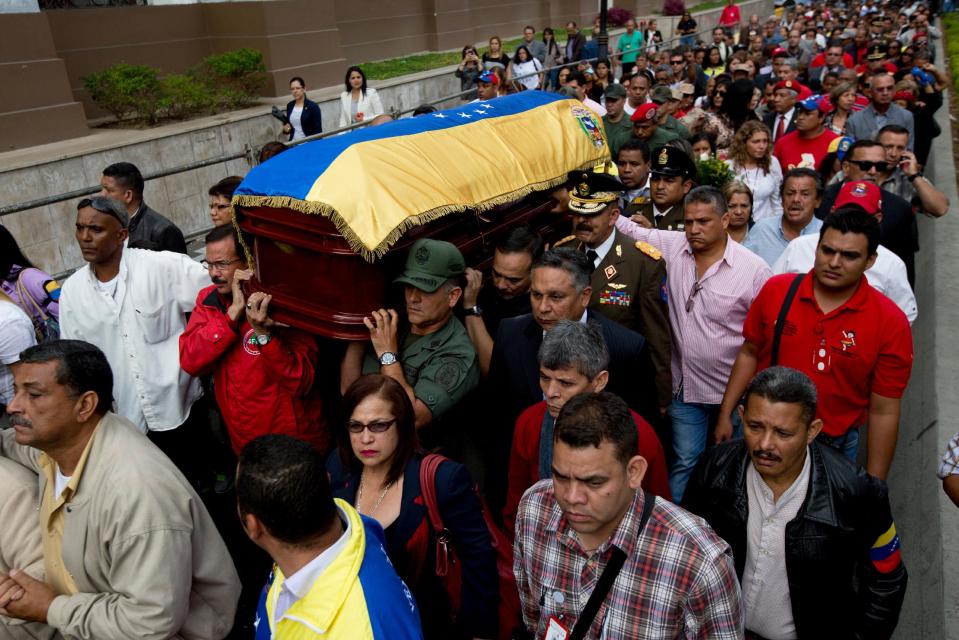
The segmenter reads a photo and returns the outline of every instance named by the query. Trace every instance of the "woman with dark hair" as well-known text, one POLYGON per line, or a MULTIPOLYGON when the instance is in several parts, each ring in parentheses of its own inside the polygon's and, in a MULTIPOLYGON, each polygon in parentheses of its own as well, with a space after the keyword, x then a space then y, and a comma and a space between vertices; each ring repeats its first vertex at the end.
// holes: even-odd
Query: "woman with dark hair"
POLYGON ((609 85, 618 83, 611 73, 611 64, 609 60, 605 59, 599 59, 596 63, 594 67, 595 72, 593 81, 592 92, 590 96, 593 100, 602 104, 605 102, 605 90, 609 85))
POLYGON ((344 127, 353 123, 371 120, 384 113, 380 99, 375 89, 367 86, 367 80, 365 74, 359 66, 350 66, 346 73, 344 82, 345 90, 340 97, 341 107, 338 127, 344 127))
POLYGON ((563 62, 564 58, 562 49, 558 45, 555 39, 554 31, 551 28, 547 27, 543 29, 543 42, 546 48, 546 53, 544 67, 548 71, 547 83, 543 88, 550 88, 554 89, 558 88, 558 81, 559 67, 563 62))
POLYGON ((692 48, 695 44, 697 28, 698 28, 696 20, 693 18, 688 10, 683 12, 681 18, 676 27, 676 32, 680 37, 680 45, 685 47, 692 48))
POLYGON ((464 100, 470 100, 475 97, 475 93, 476 79, 482 71, 480 62, 476 48, 472 45, 467 45, 462 48, 461 60, 454 74, 461 82, 461 91, 470 91, 472 92, 461 97, 464 100))
POLYGON ((532 90, 537 89, 541 86, 543 77, 542 71, 543 67, 539 60, 532 56, 528 48, 524 45, 519 45, 512 60, 507 68, 507 81, 513 81, 514 78, 518 78, 515 83, 522 86, 526 90, 532 90))
POLYGON ((59 319, 59 304, 60 286, 49 274, 35 267, 22 252, 15 239, 6 227, 0 225, 0 289, 32 319, 35 324, 42 323, 44 315, 52 317, 55 321, 59 319))
POLYGON ((705 160, 714 157, 716 152, 715 142, 713 136, 709 133, 702 131, 692 135, 689 140, 693 152, 692 156, 694 160, 705 160))
POLYGON ((754 113, 749 109, 749 105, 752 100, 754 84, 751 80, 741 79, 724 86, 718 82, 714 94, 714 102, 717 94, 724 88, 722 100, 719 104, 716 112, 710 112, 706 114, 703 130, 715 135, 717 149, 724 152, 731 144, 735 134, 744 122, 757 119, 754 113))
POLYGON ((414 594, 419 607, 425 638, 493 638, 497 633, 498 581, 495 555, 480 503, 466 467, 451 461, 442 462, 435 473, 435 491, 444 526, 448 530, 452 546, 461 562, 462 582, 459 611, 453 612, 449 596, 436 574, 436 533, 431 528, 420 482, 420 469, 423 458, 415 428, 414 410, 408 395, 399 383, 387 376, 373 374, 359 377, 347 390, 342 400, 340 425, 336 432, 338 447, 327 460, 334 495, 349 502, 361 513, 380 522, 386 535, 388 555, 397 572, 414 594))
POLYGON ((705 57, 703 67, 703 71, 707 77, 715 77, 726 72, 726 66, 722 59, 720 49, 715 46, 710 46, 705 57))
POLYGON ((292 77, 289 84, 293 100, 288 103, 286 109, 287 122, 283 127, 283 132, 289 134, 289 140, 298 140, 322 132, 322 117, 320 108, 318 104, 306 98, 305 82, 302 77, 292 77))

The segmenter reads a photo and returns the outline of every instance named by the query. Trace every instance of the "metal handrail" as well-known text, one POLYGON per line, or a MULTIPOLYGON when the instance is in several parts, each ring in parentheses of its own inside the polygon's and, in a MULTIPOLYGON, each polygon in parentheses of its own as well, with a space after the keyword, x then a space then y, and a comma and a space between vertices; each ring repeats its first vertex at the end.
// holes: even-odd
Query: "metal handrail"
MULTIPOLYGON (((143 175, 145 181, 185 172, 245 157, 252 167, 255 163, 255 150, 247 143, 242 152, 235 152, 143 175)), ((98 185, 10 205, 0 206, 0 217, 23 211, 98 193, 102 188, 98 185)), ((365 126, 369 126, 370 121, 363 121, 284 143, 291 147, 304 143, 344 133, 365 126)), ((390 115, 395 118, 411 113, 421 106, 426 105, 432 106, 467 96, 476 90, 470 89, 432 100, 402 111, 391 109, 390 115)), ((576 66, 582 62, 594 63, 599 60, 599 56, 566 63, 535 72, 525 74, 511 78, 510 82, 564 68, 576 66)), ((675 36, 658 44, 657 48, 667 48, 685 36, 693 35, 698 36, 714 29, 703 29, 694 33, 675 36)), ((642 47, 617 51, 616 56, 637 52, 641 53, 649 48, 645 41, 642 47)), ((607 59, 611 59, 615 56, 611 51, 607 59)))

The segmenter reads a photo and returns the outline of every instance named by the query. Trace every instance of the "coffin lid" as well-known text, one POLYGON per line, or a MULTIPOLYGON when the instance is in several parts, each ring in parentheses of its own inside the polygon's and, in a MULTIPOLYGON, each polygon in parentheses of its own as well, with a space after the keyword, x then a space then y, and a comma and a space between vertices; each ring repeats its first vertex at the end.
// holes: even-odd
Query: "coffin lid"
POLYGON ((610 159, 601 120, 581 102, 541 91, 525 92, 461 106, 413 118, 408 118, 299 145, 252 169, 235 192, 232 204, 244 207, 276 207, 329 217, 354 251, 371 261, 385 253, 407 230, 446 215, 467 210, 481 211, 519 199, 534 191, 550 189, 564 182, 569 171, 591 167, 610 159))

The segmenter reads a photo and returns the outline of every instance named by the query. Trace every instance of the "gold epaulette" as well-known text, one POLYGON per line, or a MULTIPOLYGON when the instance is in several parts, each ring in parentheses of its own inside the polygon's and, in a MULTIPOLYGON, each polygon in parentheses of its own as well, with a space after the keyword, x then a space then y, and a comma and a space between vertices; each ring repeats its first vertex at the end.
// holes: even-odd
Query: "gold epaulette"
POLYGON ((563 238, 554 243, 552 247, 559 247, 572 241, 578 238, 574 235, 570 235, 563 238))
POLYGON ((635 242, 635 248, 639 249, 642 252, 655 260, 659 260, 663 257, 661 251, 652 245, 648 243, 640 241, 635 242))

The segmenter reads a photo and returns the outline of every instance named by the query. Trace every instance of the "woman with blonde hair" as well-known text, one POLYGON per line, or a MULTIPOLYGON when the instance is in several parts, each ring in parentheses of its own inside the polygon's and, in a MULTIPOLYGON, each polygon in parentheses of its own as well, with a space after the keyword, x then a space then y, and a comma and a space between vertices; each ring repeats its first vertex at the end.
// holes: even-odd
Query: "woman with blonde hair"
POLYGON ((750 189, 752 200, 752 221, 782 216, 782 205, 780 189, 783 178, 781 167, 778 161, 772 154, 771 134, 768 128, 762 121, 751 120, 745 122, 737 131, 729 148, 727 163, 737 179, 750 189))
POLYGON ((741 244, 746 240, 749 230, 753 206, 753 195, 748 186, 738 180, 732 180, 725 185, 722 191, 727 203, 727 212, 729 217, 727 232, 730 238, 741 244))
POLYGON ((856 86, 852 83, 845 82, 839 84, 830 91, 829 95, 829 99, 834 108, 832 112, 826 116, 824 127, 840 136, 844 136, 847 123, 852 114, 852 110, 856 100, 856 86))

